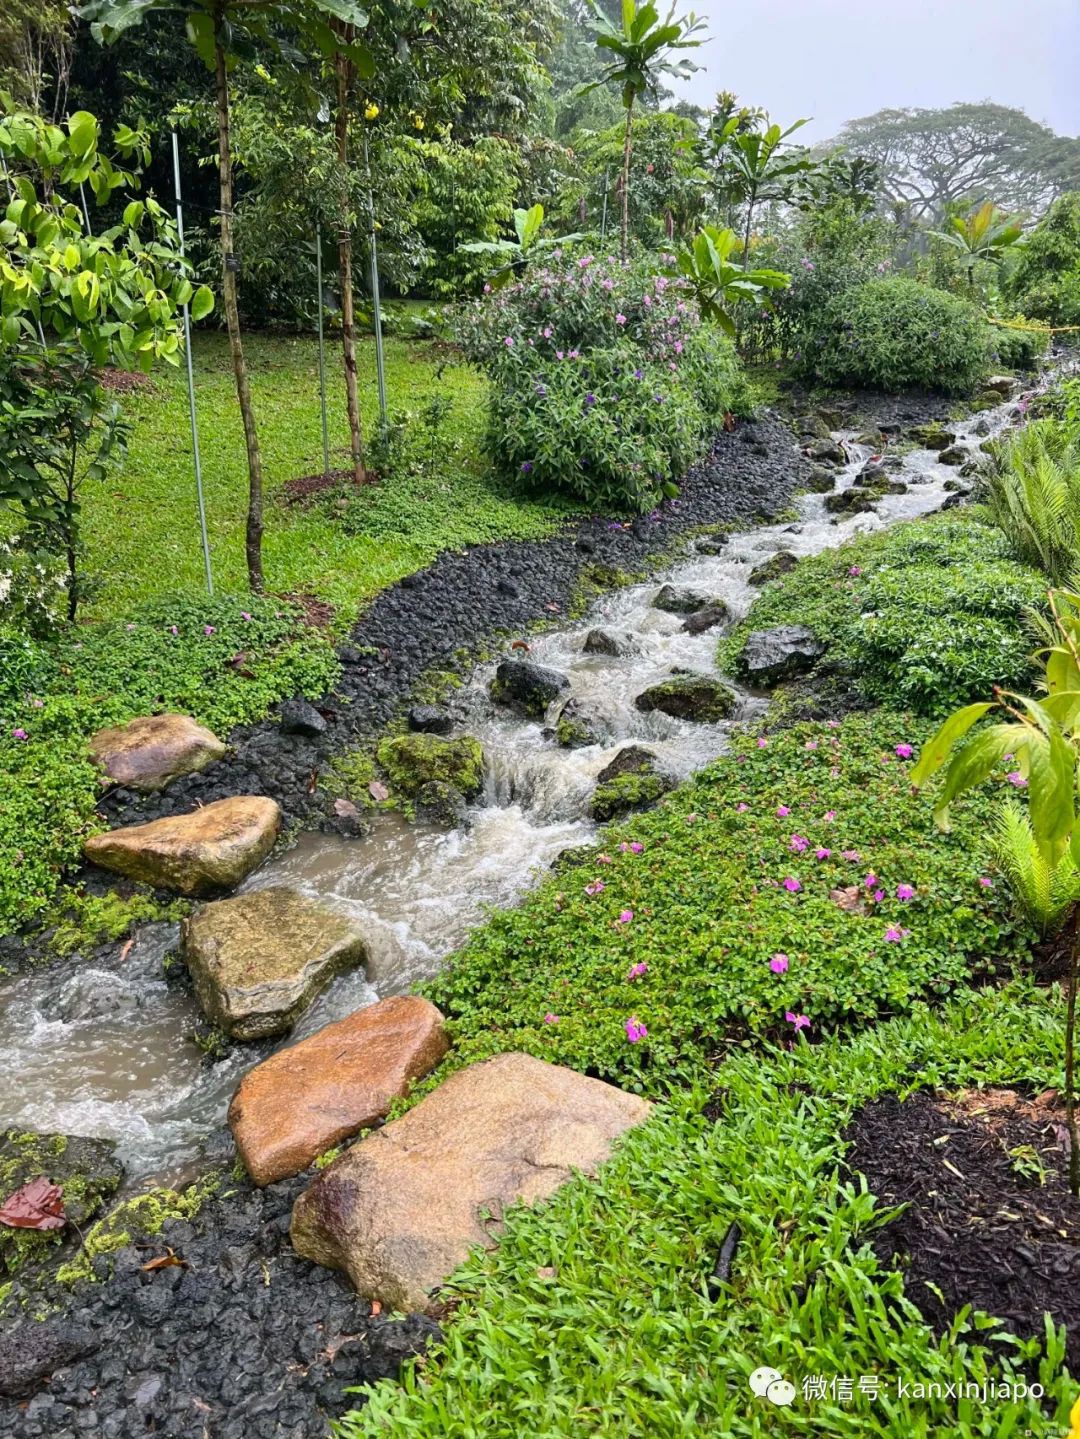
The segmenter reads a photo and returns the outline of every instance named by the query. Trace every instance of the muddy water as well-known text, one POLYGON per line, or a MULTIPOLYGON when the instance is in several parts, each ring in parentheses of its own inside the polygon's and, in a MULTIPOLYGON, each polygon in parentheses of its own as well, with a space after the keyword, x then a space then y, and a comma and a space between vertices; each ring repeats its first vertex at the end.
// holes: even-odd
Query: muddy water
MULTIPOLYGON (((297 1039, 383 995, 400 992, 432 974, 492 905, 504 905, 522 894, 563 849, 589 841, 594 828, 585 811, 597 774, 626 742, 640 741, 656 751, 663 766, 683 778, 724 751, 732 724, 763 711, 765 701, 741 691, 736 716, 718 725, 697 725, 635 710, 633 697, 679 668, 714 674, 718 630, 692 637, 681 630, 681 619, 652 605, 660 584, 667 582, 724 600, 735 618, 743 617, 757 592, 747 584, 752 568, 780 549, 804 557, 837 545, 851 536, 936 510, 955 471, 924 450, 905 455, 899 477, 909 492, 877 501, 877 511, 833 522, 820 495, 801 498, 797 520, 735 534, 717 557, 692 552, 654 580, 607 595, 579 624, 531 639, 529 659, 567 674, 575 697, 603 720, 605 743, 573 752, 560 748, 541 724, 527 722, 492 704, 487 693, 494 665, 480 667, 459 699, 462 730, 480 738, 486 755, 486 787, 465 828, 441 833, 380 814, 370 835, 356 841, 311 834, 253 876, 248 888, 287 883, 330 902, 357 921, 369 945, 368 970, 340 978, 314 1005, 292 1035, 297 1039), (595 625, 627 636, 631 653, 619 658, 583 654, 584 636, 595 625)), ((219 1062, 208 1062, 190 1038, 196 1014, 188 991, 163 979, 162 957, 176 942, 175 928, 155 925, 141 932, 124 957, 92 967, 56 966, 41 974, 26 974, 0 990, 0 1123, 115 1138, 131 1176, 182 1174, 197 1158, 205 1138, 221 1125, 231 1093, 253 1054, 240 1046, 219 1062)), ((1011 404, 985 414, 977 437, 972 423, 961 428, 960 442, 976 447, 983 434, 999 432, 1016 412, 1011 404)), ((841 432, 850 456, 837 488, 849 486, 872 452, 841 432)))

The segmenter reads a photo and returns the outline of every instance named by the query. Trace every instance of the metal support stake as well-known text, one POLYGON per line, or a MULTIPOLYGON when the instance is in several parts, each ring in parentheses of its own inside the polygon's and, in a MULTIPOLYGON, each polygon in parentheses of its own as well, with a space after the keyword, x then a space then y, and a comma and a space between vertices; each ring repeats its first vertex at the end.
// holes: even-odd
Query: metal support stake
POLYGON ((606 169, 604 173, 604 182, 600 236, 600 247, 604 248, 606 237, 608 206, 609 176, 609 170, 606 169))
POLYGON ((377 252, 376 226, 367 133, 365 129, 363 139, 364 159, 367 183, 367 193, 369 216, 369 233, 370 259, 378 393, 382 431, 385 435, 388 422, 383 344, 377 252))
MULTIPOLYGON (((197 501, 206 582, 208 594, 213 597, 214 589, 205 510, 195 398, 193 371, 191 330, 189 306, 185 304, 183 308, 186 365, 190 426, 192 438, 197 501)), ((178 138, 175 128, 171 132, 179 250, 182 259, 184 255, 184 235, 178 138)))
POLYGON ((324 334, 322 256, 321 245, 321 224, 316 221, 316 253, 318 304, 318 362, 323 460, 324 464, 323 475, 329 474, 329 454, 324 334))

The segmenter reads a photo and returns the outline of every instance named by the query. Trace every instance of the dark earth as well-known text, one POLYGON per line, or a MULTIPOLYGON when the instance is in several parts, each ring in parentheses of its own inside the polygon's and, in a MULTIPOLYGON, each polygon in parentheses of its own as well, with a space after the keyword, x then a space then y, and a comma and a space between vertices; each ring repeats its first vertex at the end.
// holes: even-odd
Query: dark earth
POLYGON ((904 1269, 906 1292, 938 1336, 946 1332, 956 1313, 967 1304, 1005 1321, 1008 1330, 1023 1338, 1044 1336, 1044 1313, 1068 1329, 1068 1364, 1074 1374, 1080 1367, 1080 1203, 1068 1189, 1068 1141, 1061 1098, 1053 1091, 1030 1097, 1011 1089, 990 1089, 947 1098, 920 1091, 902 1102, 890 1095, 863 1108, 849 1127, 847 1163, 853 1174, 861 1172, 883 1208, 908 1205, 902 1214, 877 1233, 873 1246, 881 1261, 904 1269))

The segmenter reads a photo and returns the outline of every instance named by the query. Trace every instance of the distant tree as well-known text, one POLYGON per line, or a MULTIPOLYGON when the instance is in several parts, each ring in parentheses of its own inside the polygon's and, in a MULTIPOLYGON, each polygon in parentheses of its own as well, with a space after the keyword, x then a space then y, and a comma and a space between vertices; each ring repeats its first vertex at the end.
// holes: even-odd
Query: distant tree
POLYGON ((1011 211, 1041 211, 1059 192, 1080 186, 1080 140, 1059 136, 1017 109, 985 102, 956 104, 942 109, 888 109, 847 123, 835 142, 880 164, 883 191, 893 204, 910 211, 916 219, 939 225, 951 206, 973 206, 990 199, 1011 211))
POLYGON ((806 147, 788 145, 788 138, 808 122, 802 118, 783 130, 779 124, 770 123, 768 115, 759 111, 734 110, 725 104, 711 120, 704 142, 706 161, 713 178, 714 190, 721 204, 741 206, 743 213, 743 263, 748 266, 754 212, 758 205, 793 200, 798 187, 817 167, 806 147))
POLYGON ((1008 285, 1009 296, 1024 315, 1062 326, 1080 324, 1080 192, 1070 192, 1058 198, 1030 236, 1008 285))
POLYGON ((72 58, 73 17, 66 0, 5 0, 0 12, 0 90, 9 92, 16 103, 33 113, 46 114, 55 121, 63 117, 67 107, 67 90, 72 58))

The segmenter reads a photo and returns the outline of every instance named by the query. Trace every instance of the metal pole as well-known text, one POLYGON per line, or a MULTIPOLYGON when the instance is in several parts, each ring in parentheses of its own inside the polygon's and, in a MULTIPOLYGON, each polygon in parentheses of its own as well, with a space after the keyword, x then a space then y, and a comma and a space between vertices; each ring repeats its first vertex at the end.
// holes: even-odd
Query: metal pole
POLYGON ((80 182, 79 189, 87 235, 92 236, 92 228, 84 184, 80 182))
POLYGON ((376 230, 368 141, 366 129, 363 136, 364 160, 366 173, 369 216, 369 236, 374 329, 375 335, 378 394, 382 429, 385 433, 388 421, 378 268, 376 230))
MULTIPOLYGON (((214 592, 211 561, 206 519, 194 387, 190 317, 189 306, 184 303, 183 310, 187 383, 198 511, 207 590, 211 597, 214 592)), ((182 259, 184 255, 184 236, 178 139, 175 128, 171 132, 179 250, 182 259)))
POLYGON ((605 244, 606 236, 608 205, 609 171, 606 169, 604 173, 604 182, 600 238, 600 246, 602 249, 605 244))
POLYGON ((324 463, 323 475, 329 474, 329 454, 325 362, 323 300, 323 288, 321 242, 321 224, 316 221, 316 252, 318 303, 318 361, 323 459, 324 463))

